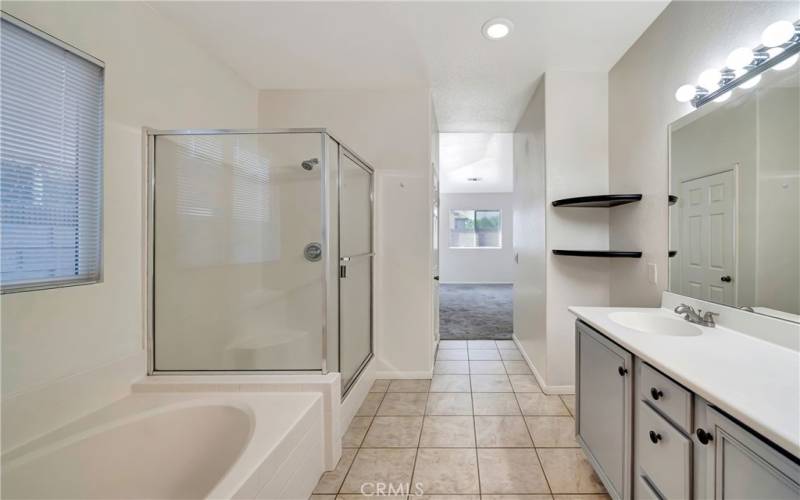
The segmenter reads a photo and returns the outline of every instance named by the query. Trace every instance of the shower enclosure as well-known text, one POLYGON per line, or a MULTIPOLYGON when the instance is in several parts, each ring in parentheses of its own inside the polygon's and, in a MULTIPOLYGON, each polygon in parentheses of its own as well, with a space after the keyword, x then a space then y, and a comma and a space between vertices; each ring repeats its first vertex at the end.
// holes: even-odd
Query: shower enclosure
POLYGON ((199 372, 340 372, 345 394, 372 355, 373 195, 373 169, 323 129, 290 129, 286 130, 216 130, 146 131, 148 171, 148 288, 149 370, 151 374, 199 372))

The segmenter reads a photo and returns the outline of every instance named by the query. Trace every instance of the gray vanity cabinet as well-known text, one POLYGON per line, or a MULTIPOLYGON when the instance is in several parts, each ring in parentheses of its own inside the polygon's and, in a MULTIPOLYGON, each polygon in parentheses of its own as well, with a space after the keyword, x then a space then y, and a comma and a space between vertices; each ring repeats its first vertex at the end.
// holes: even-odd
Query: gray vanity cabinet
POLYGON ((796 500, 800 497, 800 465, 709 405, 700 398, 696 396, 696 417, 698 432, 694 436, 696 453, 698 462, 695 469, 695 490, 697 498, 716 499, 777 499, 796 500))
POLYGON ((576 427, 577 439, 612 498, 631 498, 631 469, 632 375, 633 367, 631 354, 579 321, 576 325, 576 358, 577 408, 576 427))

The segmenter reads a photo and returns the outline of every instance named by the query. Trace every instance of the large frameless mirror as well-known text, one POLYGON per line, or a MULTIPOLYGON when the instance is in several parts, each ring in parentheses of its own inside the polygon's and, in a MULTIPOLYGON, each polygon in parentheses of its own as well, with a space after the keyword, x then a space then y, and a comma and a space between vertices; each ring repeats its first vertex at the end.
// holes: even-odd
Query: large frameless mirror
POLYGON ((677 198, 670 210, 670 243, 669 290, 679 294, 793 321, 800 322, 800 71, 797 64, 789 70, 765 72, 758 88, 736 90, 731 99, 723 103, 711 103, 687 115, 670 126, 670 194, 677 198))

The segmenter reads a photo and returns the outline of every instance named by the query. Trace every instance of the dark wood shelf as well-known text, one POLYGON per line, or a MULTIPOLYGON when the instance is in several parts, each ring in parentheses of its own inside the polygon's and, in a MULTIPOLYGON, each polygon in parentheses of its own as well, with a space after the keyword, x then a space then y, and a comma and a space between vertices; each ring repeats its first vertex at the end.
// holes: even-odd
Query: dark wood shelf
POLYGON ((552 251, 554 255, 583 257, 600 257, 623 258, 641 258, 643 252, 639 251, 615 251, 611 250, 607 251, 599 250, 563 250, 555 249, 552 251))
POLYGON ((611 194, 609 195, 601 195, 577 197, 557 200, 552 202, 552 206, 557 207, 612 207, 640 201, 642 198, 642 194, 611 194))
POLYGON ((670 206, 675 204, 678 200, 678 196, 674 195, 668 195, 668 203, 670 206))

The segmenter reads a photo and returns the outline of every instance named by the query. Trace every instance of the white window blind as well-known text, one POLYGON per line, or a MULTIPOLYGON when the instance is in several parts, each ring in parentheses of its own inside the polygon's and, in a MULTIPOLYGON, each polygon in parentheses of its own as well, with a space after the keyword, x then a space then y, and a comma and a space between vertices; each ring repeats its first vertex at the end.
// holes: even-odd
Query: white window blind
POLYGON ((21 27, 4 16, 0 32, 0 244, 1 257, 0 284, 4 292, 96 281, 100 279, 101 265, 102 163, 103 159, 103 67, 81 56, 47 36, 21 27))

